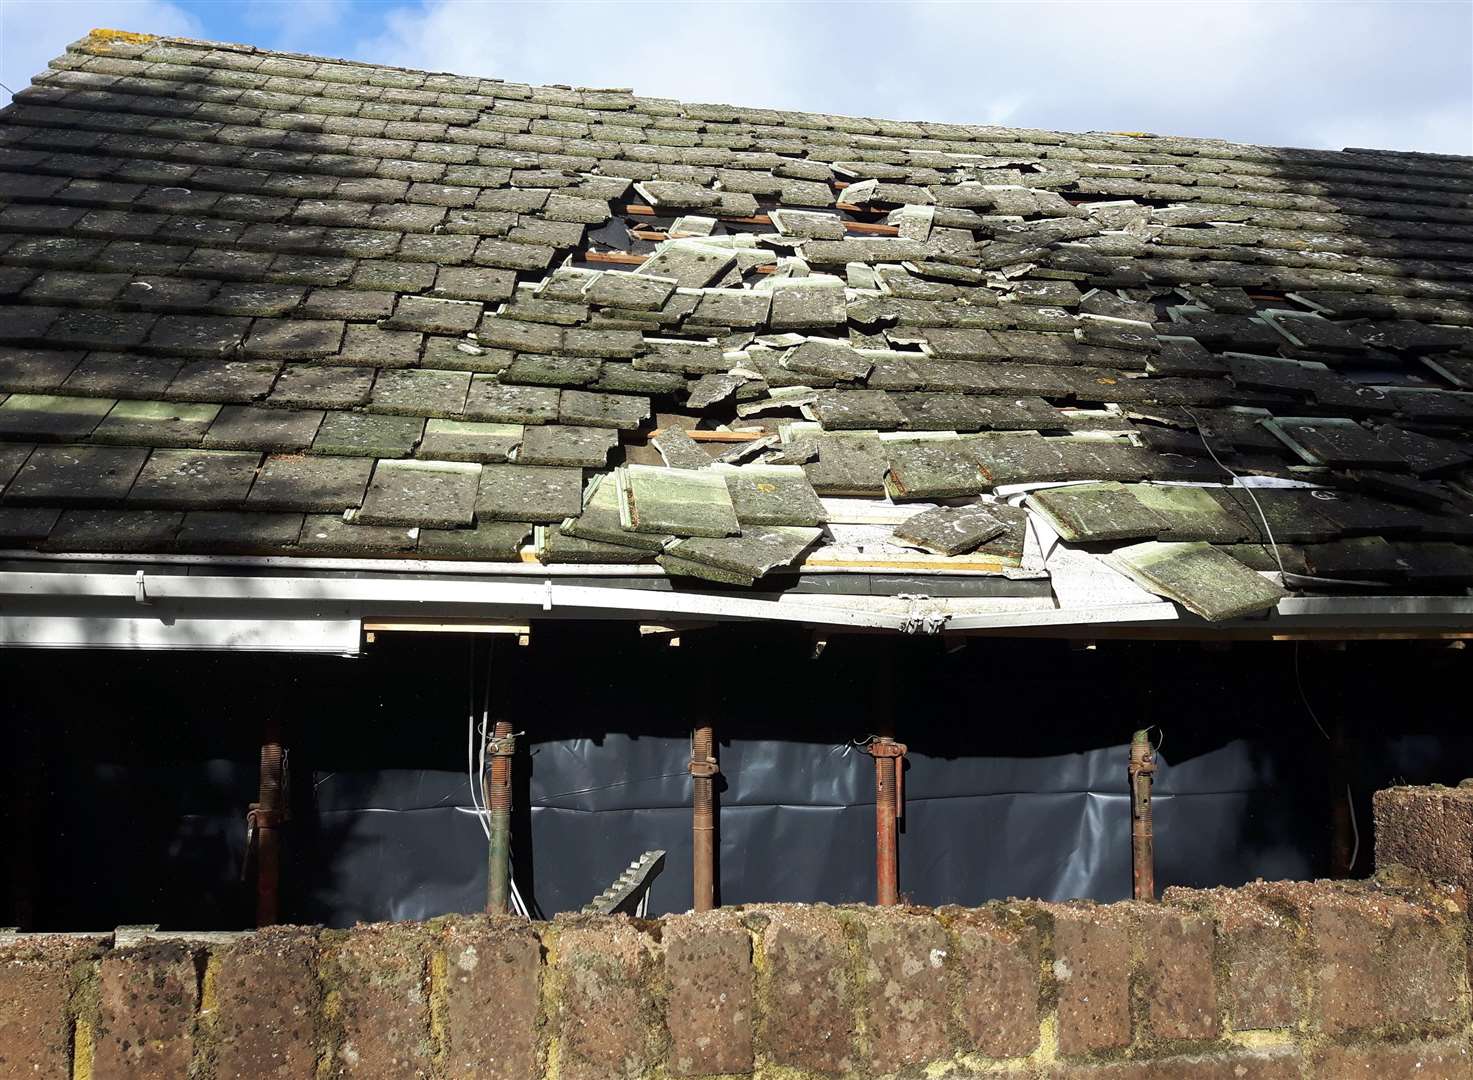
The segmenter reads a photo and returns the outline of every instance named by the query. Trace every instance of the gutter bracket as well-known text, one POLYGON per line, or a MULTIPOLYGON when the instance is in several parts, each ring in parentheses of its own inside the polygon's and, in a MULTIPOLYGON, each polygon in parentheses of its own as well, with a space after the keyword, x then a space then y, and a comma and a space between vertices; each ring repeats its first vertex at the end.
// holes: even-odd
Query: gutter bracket
POLYGON ((154 602, 147 592, 145 576, 145 571, 141 569, 136 571, 135 582, 135 589, 134 598, 135 602, 141 605, 150 605, 154 602))

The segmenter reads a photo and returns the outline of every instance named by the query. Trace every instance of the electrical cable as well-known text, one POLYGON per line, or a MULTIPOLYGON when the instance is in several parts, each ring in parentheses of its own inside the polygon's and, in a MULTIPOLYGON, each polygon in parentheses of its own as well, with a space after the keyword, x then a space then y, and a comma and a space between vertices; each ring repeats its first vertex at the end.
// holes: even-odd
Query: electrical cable
POLYGON ((1330 736, 1311 704, 1304 686, 1300 668, 1300 642, 1296 639, 1293 643, 1293 668, 1296 686, 1301 701, 1314 724, 1324 738, 1329 742, 1330 736))
POLYGON ((1260 521, 1280 571, 1281 580, 1285 586, 1298 585, 1326 585, 1377 588, 1386 588, 1385 582, 1323 577, 1288 572, 1262 506, 1254 493, 1252 486, 1244 483, 1242 477, 1224 463, 1209 443, 1199 420, 1191 410, 1183 407, 1182 411, 1192 420, 1200 440, 1214 462, 1234 480, 1236 486, 1248 495, 1258 513, 1260 521))
MULTIPOLYGON (((485 776, 486 737, 489 709, 491 674, 488 663, 478 723, 476 704, 476 642, 474 637, 471 641, 468 688, 467 783, 472 806, 469 811, 475 815, 488 845, 491 839, 490 813, 482 786, 485 776), (477 753, 477 735, 479 735, 479 757, 477 753)), ((514 882, 508 875, 513 909, 523 917, 527 917, 526 907, 514 882)))
POLYGON ((1192 420, 1202 444, 1214 462, 1234 480, 1235 484, 1247 492, 1257 511, 1263 526, 1264 533, 1268 540, 1283 579, 1287 581, 1288 575, 1278 545, 1274 538, 1265 513, 1251 487, 1243 486, 1241 477, 1221 460, 1207 439, 1201 423, 1190 409, 1183 408, 1183 412, 1192 420))

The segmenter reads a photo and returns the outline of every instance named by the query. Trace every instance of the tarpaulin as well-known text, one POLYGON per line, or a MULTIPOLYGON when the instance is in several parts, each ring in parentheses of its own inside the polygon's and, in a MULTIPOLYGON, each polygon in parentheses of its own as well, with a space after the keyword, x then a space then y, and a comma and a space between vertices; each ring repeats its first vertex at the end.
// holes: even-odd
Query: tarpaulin
MULTIPOLYGON (((974 904, 1001 897, 1120 899, 1129 893, 1131 873, 1124 744, 1059 755, 1022 757, 940 756, 914 746, 907 759, 900 855, 900 891, 913 902, 974 904)), ((516 765, 527 772, 522 826, 514 831, 514 869, 522 893, 546 915, 582 907, 644 850, 665 849, 668 858, 651 894, 651 913, 687 910, 690 904, 689 744, 681 735, 612 735, 531 743, 516 765)), ((720 748, 718 889, 721 902, 872 900, 874 887, 874 761, 854 744, 735 738, 720 748)), ((471 813, 465 773, 419 769, 323 775, 314 779, 318 834, 302 916, 338 925, 360 919, 417 918, 481 908, 485 893, 485 840, 471 813)), ((1248 741, 1236 740, 1178 763, 1163 751, 1156 787, 1158 882, 1206 885, 1309 876, 1315 871, 1318 819, 1294 804, 1293 788, 1285 785, 1292 762, 1248 741)))

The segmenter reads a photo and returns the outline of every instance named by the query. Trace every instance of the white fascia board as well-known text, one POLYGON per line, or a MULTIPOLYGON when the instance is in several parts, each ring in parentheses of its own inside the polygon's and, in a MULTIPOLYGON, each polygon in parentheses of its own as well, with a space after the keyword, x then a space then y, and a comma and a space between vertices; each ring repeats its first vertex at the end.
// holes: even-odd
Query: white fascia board
POLYGON ((0 610, 0 648, 105 648, 151 650, 238 651, 309 653, 350 656, 359 654, 361 646, 361 624, 357 618, 184 618, 173 612, 132 616, 86 612, 60 615, 0 610))

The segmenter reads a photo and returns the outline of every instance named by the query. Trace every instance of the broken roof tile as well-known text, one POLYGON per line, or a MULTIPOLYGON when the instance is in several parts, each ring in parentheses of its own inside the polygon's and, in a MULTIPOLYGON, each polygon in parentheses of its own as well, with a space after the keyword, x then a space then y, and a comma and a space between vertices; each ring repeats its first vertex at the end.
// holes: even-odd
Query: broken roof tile
MULTIPOLYGON (((692 537, 679 540, 668 546, 660 561, 669 569, 694 576, 711 577, 710 570, 736 575, 745 583, 758 579, 775 569, 790 566, 818 541, 823 532, 818 527, 770 526, 744 526, 740 535, 727 537, 692 537)), ((717 574, 715 580, 731 580, 717 574)))
POLYGON ((593 427, 558 424, 529 426, 525 429, 517 460, 521 463, 531 465, 577 466, 582 468, 601 469, 607 466, 610 452, 618 443, 618 432, 605 427, 593 427))
POLYGON ((895 527, 894 536, 901 541, 944 556, 953 556, 971 551, 1006 532, 1009 526, 994 513, 995 504, 978 502, 960 507, 939 507, 911 516, 895 527))
POLYGON ((745 465, 737 467, 716 466, 715 470, 725 481, 736 516, 744 530, 750 525, 799 526, 815 526, 824 524, 827 519, 824 509, 802 467, 795 465, 745 465))
POLYGON ((1204 543, 1168 543, 1149 541, 1118 549, 1110 555, 1115 564, 1147 589, 1177 602, 1206 620, 1215 622, 1254 614, 1274 608, 1287 592, 1220 550, 1204 543))
POLYGON ((525 429, 523 425, 441 419, 432 419, 427 421, 418 451, 420 457, 439 460, 477 462, 502 462, 510 460, 514 452, 522 443, 525 429))
POLYGON ((741 531, 729 491, 721 475, 707 470, 684 470, 632 464, 616 469, 615 480, 620 500, 621 520, 625 528, 636 532, 715 537, 734 535, 741 531))
POLYGON ((1042 513, 1063 539, 1076 542, 1094 542, 1145 538, 1156 539, 1166 526, 1165 521, 1134 496, 1134 488, 1115 482, 1047 488, 1031 492, 1027 499, 1029 507, 1042 513))
MULTIPOLYGON (((580 515, 582 472, 663 460, 698 476, 747 460, 726 492, 742 525, 794 517, 754 476, 775 464, 813 522, 815 493, 884 496, 963 498, 998 484, 1089 483, 1033 495, 1072 536, 1131 533, 1229 546, 1259 564, 1270 531, 1288 564, 1426 588, 1457 588, 1466 577, 1473 409, 1473 298, 1445 161, 1237 148, 1228 144, 883 121, 639 99, 623 93, 523 87, 163 41, 99 58, 82 42, 0 122, 9 147, 0 192, 0 473, 15 472, 35 453, 73 500, 48 507, 30 462, 5 491, 13 534, 60 549, 176 550, 426 555, 441 558, 516 558, 528 522, 613 516, 612 532, 586 538, 541 528, 538 556, 551 561, 649 560, 668 533, 630 534, 618 521, 615 485, 580 515), (333 516, 360 506, 375 461, 483 462, 480 525, 433 528, 352 524, 333 516), (1228 487, 1234 472, 1338 484, 1334 490, 1228 487), (265 515, 196 516, 198 505, 239 506, 249 463, 275 449, 243 497, 265 515), (754 428, 750 438, 699 445, 679 431, 699 415, 701 427, 754 428), (81 473, 53 461, 57 440, 88 441, 81 473), (659 397, 656 444, 617 435, 642 428, 659 397), (161 509, 115 512, 142 467, 135 496, 161 509), (533 508, 500 524, 486 517, 521 499, 533 508), (116 540, 79 514, 113 513, 116 540), (299 541, 289 534, 301 513, 315 515, 299 541)), ((700 561, 691 547, 662 555, 669 573, 752 582, 764 567, 700 561)), ((1007 527, 976 550, 1003 563, 1020 561, 1026 514, 996 502, 986 511, 1007 527)))

